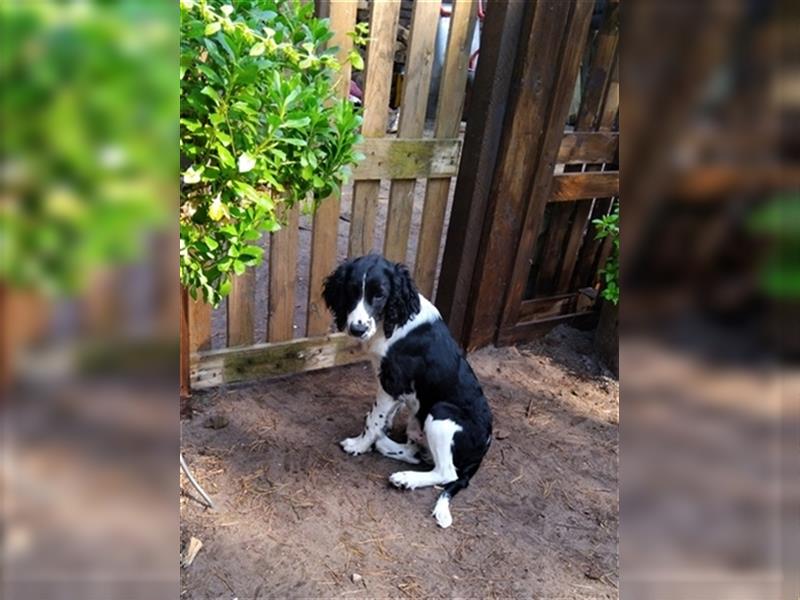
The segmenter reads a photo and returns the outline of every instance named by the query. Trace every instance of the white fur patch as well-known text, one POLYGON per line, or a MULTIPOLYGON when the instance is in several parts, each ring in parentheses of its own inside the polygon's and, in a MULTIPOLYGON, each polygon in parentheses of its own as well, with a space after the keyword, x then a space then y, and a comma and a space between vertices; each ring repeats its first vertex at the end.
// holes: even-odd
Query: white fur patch
POLYGON ((381 330, 371 338, 367 345, 367 350, 380 359, 385 356, 391 346, 396 342, 403 338, 414 329, 423 324, 441 319, 441 316, 437 308, 426 298, 421 294, 419 294, 420 306, 420 311, 412 317, 404 324, 400 327, 396 328, 389 339, 387 340, 383 331, 381 330))
POLYGON ((377 324, 374 317, 370 316, 366 308, 365 299, 366 272, 362 280, 362 286, 361 297, 353 310, 348 314, 346 323, 348 331, 351 325, 356 324, 367 325, 367 330, 361 337, 362 340, 367 340, 376 334, 377 324))
POLYGON ((438 498, 431 515, 435 518, 438 525, 443 528, 448 528, 452 523, 452 517, 450 511, 450 499, 448 495, 442 494, 438 498))
POLYGON ((435 466, 433 470, 427 472, 411 471, 394 472, 389 479, 391 483, 397 487, 412 489, 446 484, 458 479, 457 471, 453 463, 452 448, 453 438, 456 433, 462 430, 461 426, 449 419, 436 420, 429 414, 425 422, 424 430, 429 449, 435 466))

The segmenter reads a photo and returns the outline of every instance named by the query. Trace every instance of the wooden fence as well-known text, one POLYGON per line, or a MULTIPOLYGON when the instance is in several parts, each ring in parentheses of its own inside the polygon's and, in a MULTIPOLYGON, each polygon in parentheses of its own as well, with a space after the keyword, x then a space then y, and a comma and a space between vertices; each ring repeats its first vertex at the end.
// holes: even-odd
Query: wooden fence
POLYGON ((458 339, 469 349, 492 343, 514 343, 561 322, 591 320, 596 313, 597 271, 610 252, 610 244, 596 240, 591 220, 607 213, 619 192, 617 115, 619 102, 618 51, 619 2, 610 0, 601 14, 594 14, 599 26, 590 27, 596 3, 589 1, 540 0, 529 3, 493 3, 484 24, 483 38, 499 40, 495 45, 483 43, 474 88, 488 90, 472 100, 436 302, 458 339), (579 86, 580 107, 574 124, 565 128, 577 81, 579 86))
MULTIPOLYGON (((400 2, 379 0, 370 3, 370 30, 364 77, 363 148, 366 159, 355 169, 350 212, 345 212, 338 196, 326 199, 314 216, 311 231, 307 297, 303 299, 306 317, 304 338, 295 338, 296 285, 299 256, 299 216, 296 208, 286 215, 286 227, 270 236, 266 310, 258 314, 256 271, 250 270, 236 280, 226 306, 226 348, 211 349, 212 311, 205 303, 187 301, 185 327, 190 355, 191 386, 196 389, 263 376, 345 364, 362 358, 354 344, 339 334, 329 334, 331 319, 321 299, 322 281, 337 263, 337 240, 340 218, 349 220, 347 256, 358 256, 377 249, 394 261, 407 259, 417 179, 427 180, 417 245, 415 249, 414 276, 423 294, 433 295, 452 176, 456 175, 460 157, 459 132, 466 88, 470 47, 477 16, 476 0, 458 0, 453 7, 433 129, 426 131, 426 111, 431 79, 435 38, 440 14, 440 2, 414 1, 402 85, 398 135, 386 135, 400 2), (383 248, 374 247, 381 180, 391 180, 383 248), (266 339, 255 339, 258 319, 266 319, 266 339)), ((334 34, 331 43, 344 58, 353 45, 346 33, 354 28, 359 2, 335 1, 326 7, 334 34)), ((339 81, 339 93, 348 94, 350 73, 344 68, 339 81)))

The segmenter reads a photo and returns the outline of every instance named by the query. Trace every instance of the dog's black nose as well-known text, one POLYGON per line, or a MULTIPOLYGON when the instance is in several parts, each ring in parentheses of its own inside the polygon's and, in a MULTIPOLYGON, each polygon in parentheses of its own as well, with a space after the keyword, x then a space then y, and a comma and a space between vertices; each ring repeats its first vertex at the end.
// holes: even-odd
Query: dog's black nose
POLYGON ((363 336, 367 332, 368 328, 364 323, 354 322, 349 327, 349 331, 352 336, 359 337, 363 336))

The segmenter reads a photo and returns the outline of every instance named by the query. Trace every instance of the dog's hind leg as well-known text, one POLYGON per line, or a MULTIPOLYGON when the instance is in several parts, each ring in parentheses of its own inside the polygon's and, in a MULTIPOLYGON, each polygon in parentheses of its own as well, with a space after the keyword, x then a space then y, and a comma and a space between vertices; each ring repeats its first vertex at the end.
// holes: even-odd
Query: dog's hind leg
POLYGON ((384 456, 412 464, 418 464, 421 462, 420 457, 421 448, 415 443, 410 441, 404 444, 396 442, 385 435, 381 435, 375 443, 375 449, 384 456))
POLYGON ((427 415, 424 430, 429 449, 435 466, 433 470, 428 472, 408 471, 396 472, 390 476, 390 482, 397 487, 412 489, 437 485, 443 485, 457 480, 458 476, 453 461, 453 438, 463 428, 451 419, 434 419, 432 415, 427 415))

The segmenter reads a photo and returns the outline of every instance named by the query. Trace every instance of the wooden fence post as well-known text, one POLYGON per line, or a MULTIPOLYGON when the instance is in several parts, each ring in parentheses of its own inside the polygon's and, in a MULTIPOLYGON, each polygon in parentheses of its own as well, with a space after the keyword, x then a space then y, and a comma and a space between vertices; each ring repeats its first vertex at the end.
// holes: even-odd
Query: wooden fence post
POLYGON ((190 415, 191 411, 190 359, 190 351, 189 304, 190 298, 187 290, 182 284, 180 287, 180 310, 179 333, 180 338, 179 351, 179 381, 180 415, 185 416, 190 415))
POLYGON ((489 195, 497 160, 513 77, 515 59, 528 3, 508 1, 493 3, 483 23, 482 44, 474 85, 476 89, 484 91, 480 94, 473 94, 471 98, 463 147, 442 263, 439 283, 436 294, 436 304, 457 340, 465 342, 465 322, 485 219, 489 203, 489 195))

